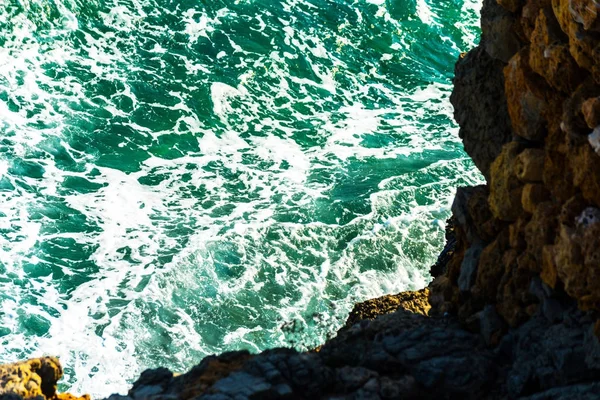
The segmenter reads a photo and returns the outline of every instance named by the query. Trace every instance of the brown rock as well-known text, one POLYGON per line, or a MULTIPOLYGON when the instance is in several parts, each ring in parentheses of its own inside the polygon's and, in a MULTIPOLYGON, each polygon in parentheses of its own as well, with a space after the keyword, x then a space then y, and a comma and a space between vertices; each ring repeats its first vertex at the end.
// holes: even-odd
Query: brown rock
POLYGON ((505 252, 509 249, 509 239, 508 230, 499 235, 498 238, 485 248, 481 254, 477 274, 475 285, 472 291, 475 297, 487 303, 493 303, 496 297, 501 279, 505 272, 503 263, 501 261, 505 252))
POLYGON ((587 125, 591 129, 593 129, 600 125, 600 97, 594 97, 588 99, 583 102, 582 107, 582 112, 587 125))
POLYGON ((571 160, 572 169, 574 173, 573 179, 575 186, 580 187, 584 199, 600 208, 600 156, 596 154, 590 145, 586 143, 576 149, 573 153, 571 160))
POLYGON ((587 30, 600 31, 600 21, 598 18, 598 13, 600 5, 593 0, 570 0, 570 10, 573 19, 577 22, 583 25, 584 29, 587 30))
POLYGON ((516 176, 514 169, 517 157, 520 153, 522 149, 522 145, 516 142, 511 142, 504 146, 502 152, 492 165, 491 170, 491 178, 489 202, 490 208, 494 216, 503 221, 514 221, 520 216, 523 211, 521 204, 523 186, 516 176))
POLYGON ((554 13, 563 31, 569 38, 569 49, 571 54, 579 66, 591 72, 594 64, 594 60, 592 54, 597 43, 593 36, 586 32, 583 26, 575 20, 571 5, 571 0, 552 0, 552 5, 554 13))
POLYGON ((535 27, 535 23, 539 15, 540 11, 545 8, 549 8, 551 11, 551 0, 528 0, 522 10, 521 15, 521 24, 523 32, 528 41, 530 41, 531 35, 535 27))
POLYGON ((384 296, 356 304, 346 320, 346 326, 349 327, 365 319, 371 320, 376 318, 377 316, 392 313, 399 309, 403 309, 418 314, 427 315, 431 307, 429 300, 429 289, 426 288, 421 290, 412 292, 410 291, 397 294, 384 296))
POLYGON ((527 225, 525 231, 525 239, 527 243, 527 253, 533 257, 534 270, 539 272, 542 262, 542 250, 545 245, 553 244, 556 235, 558 223, 558 216, 560 209, 558 204, 551 202, 546 202, 538 204, 529 223, 527 225))
POLYGON ((560 152, 554 151, 547 151, 544 162, 544 174, 543 179, 545 187, 549 189, 552 195, 560 201, 565 201, 576 194, 573 182, 573 172, 566 155, 560 152))
POLYGON ((580 244, 582 239, 575 229, 562 225, 560 228, 560 235, 554 248, 554 261, 557 268, 557 274, 560 280, 564 283, 566 292, 571 296, 577 299, 586 294, 587 281, 585 271, 583 258, 580 244))
POLYGON ((66 394, 57 394, 57 382, 63 375, 63 371, 59 361, 53 357, 45 357, 43 358, 38 358, 12 364, 0 365, 0 396, 11 394, 27 398, 34 398, 39 396, 45 399, 63 399, 68 398, 85 400, 89 400, 89 396, 78 397, 66 394))
POLYGON ((531 35, 531 43, 529 55, 529 64, 532 70, 544 78, 551 87, 565 93, 570 93, 579 85, 585 75, 579 67, 569 52, 568 37, 562 32, 558 23, 551 9, 545 8, 540 10, 537 18, 535 21, 535 27, 531 35))
POLYGON ((509 243, 512 248, 520 252, 525 249, 526 245, 525 236, 525 228, 528 223, 530 219, 524 215, 523 215, 517 219, 517 221, 509 226, 509 243))
MULTIPOLYGON (((587 123, 583 110, 585 102, 591 98, 600 96, 600 86, 596 85, 593 79, 589 78, 578 87, 564 103, 561 128, 567 135, 567 145, 571 146, 586 143, 586 137, 591 131, 587 123)), ((588 116, 593 119, 593 110, 589 110, 588 116)))
POLYGON ((529 213, 533 214, 539 204, 549 199, 549 193, 542 184, 535 184, 529 183, 524 186, 522 194, 522 205, 524 210, 529 213))
POLYGON ((519 269, 532 271, 536 272, 540 272, 540 267, 538 263, 534 254, 533 254, 528 250, 518 256, 517 261, 517 265, 519 269))
POLYGON ((540 182, 543 180, 544 158, 545 155, 543 149, 526 149, 518 155, 516 159, 516 163, 515 167, 516 175, 522 182, 540 182))
POLYGON ((487 186, 481 185, 474 187, 458 187, 456 193, 452 206, 452 210, 455 222, 455 226, 463 233, 468 247, 473 243, 477 241, 481 241, 488 242, 494 239, 498 233, 504 228, 503 223, 495 218, 492 213, 488 202, 489 190, 487 186))
POLYGON ((582 194, 577 194, 564 202, 559 216, 559 224, 567 226, 571 228, 576 227, 577 220, 585 208, 588 207, 588 203, 584 200, 582 194))
POLYGON ((528 319, 527 307, 532 304, 533 300, 528 294, 528 289, 534 273, 529 270, 518 267, 518 257, 515 250, 510 250, 505 253, 502 261, 504 265, 505 272, 498 286, 496 306, 498 312, 511 327, 516 327, 528 319))
POLYGON ((459 290, 455 283, 450 280, 447 276, 440 276, 433 280, 429 285, 430 291, 430 295, 429 300, 432 307, 430 314, 442 315, 447 312, 452 312, 456 310, 456 305, 459 298, 459 290))
POLYGON ((542 250, 542 270, 540 274, 542 281, 552 288, 556 288, 558 277, 557 269, 554 256, 554 246, 550 245, 545 245, 542 250))
POLYGON ((596 223, 584 230, 582 245, 584 264, 586 266, 589 277, 588 282, 589 283, 588 287, 590 292, 600 294, 600 246, 598 246, 598 241, 600 238, 600 223, 596 223))
POLYGON ((514 132, 523 138, 533 141, 542 141, 546 135, 547 125, 545 115, 549 114, 551 107, 547 101, 553 101, 553 97, 549 92, 549 88, 542 78, 534 73, 529 66, 529 48, 524 48, 512 58, 504 69, 505 83, 505 90, 509 114, 514 132))

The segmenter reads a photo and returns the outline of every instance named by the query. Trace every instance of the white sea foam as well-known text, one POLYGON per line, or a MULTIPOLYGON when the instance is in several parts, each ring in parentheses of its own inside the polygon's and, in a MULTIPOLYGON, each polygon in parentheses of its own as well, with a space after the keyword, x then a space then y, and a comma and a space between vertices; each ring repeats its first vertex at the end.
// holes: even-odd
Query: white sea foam
MULTIPOLYGON (((356 23, 346 20, 331 28, 301 25, 302 19, 318 13, 315 3, 297 0, 284 1, 276 16, 266 9, 243 18, 227 8, 167 10, 154 0, 88 2, 54 1, 61 18, 33 16, 37 0, 30 0, 22 13, 0 6, 0 34, 7 40, 0 52, 0 91, 8 94, 0 100, 0 132, 11 144, 0 148, 0 185, 12 185, 0 193, 0 328, 0 357, 6 361, 45 354, 59 355, 66 367, 67 384, 74 393, 90 392, 97 397, 125 389, 144 368, 164 365, 181 372, 209 353, 245 348, 256 352, 264 347, 294 344, 303 349, 319 343, 336 330, 355 301, 426 284, 428 267, 439 247, 454 186, 476 183, 480 178, 460 153, 455 128, 428 121, 431 116, 450 118, 449 83, 431 83, 408 88, 388 76, 383 63, 409 62, 422 55, 408 53, 411 39, 387 11, 385 2, 372 1, 378 8, 374 16, 360 1, 349 10, 358 21, 377 19, 395 34, 385 57, 370 57, 362 42, 369 30, 355 37, 356 23), (269 43, 253 46, 235 33, 240 26, 269 43), (104 26, 86 26, 83 7, 98 7, 95 16, 104 26), (156 23, 159 15, 180 19, 177 27, 156 23), (349 53, 364 57, 359 67, 349 65, 349 53), (273 32, 283 35, 282 42, 274 42, 273 32), (118 170, 114 160, 131 168, 118 170)), ((426 25, 442 25, 434 4, 419 1, 418 19, 426 25)), ((470 19, 459 26, 469 45, 475 40, 470 19)), ((463 8, 475 17, 479 1, 465 1, 463 8)))

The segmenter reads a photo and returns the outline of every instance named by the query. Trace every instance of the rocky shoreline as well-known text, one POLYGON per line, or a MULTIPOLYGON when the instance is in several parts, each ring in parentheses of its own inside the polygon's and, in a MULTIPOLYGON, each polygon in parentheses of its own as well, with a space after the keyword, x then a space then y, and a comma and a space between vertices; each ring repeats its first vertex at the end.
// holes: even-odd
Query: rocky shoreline
MULTIPOLYGON (((488 181, 486 185, 457 189, 446 247, 431 272, 434 279, 427 289, 374 299, 357 305, 336 337, 312 352, 301 353, 288 349, 274 349, 255 355, 240 351, 208 357, 185 374, 177 376, 167 369, 146 370, 126 395, 111 395, 110 400, 165 399, 303 399, 307 398, 352 399, 600 399, 600 6, 593 0, 484 0, 482 12, 482 37, 480 46, 461 56, 456 66, 455 88, 451 98, 466 150, 488 181)), ((0 399, 76 399, 71 395, 56 394, 56 382, 63 374, 57 359, 46 358, 0 367, 0 399)))

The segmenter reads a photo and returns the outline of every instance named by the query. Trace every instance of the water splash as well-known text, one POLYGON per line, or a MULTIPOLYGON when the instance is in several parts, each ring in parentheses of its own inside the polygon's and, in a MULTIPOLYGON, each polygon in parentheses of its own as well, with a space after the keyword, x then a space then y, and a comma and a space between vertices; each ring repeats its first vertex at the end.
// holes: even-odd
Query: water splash
POLYGON ((425 285, 427 272, 443 242, 443 226, 455 186, 474 184, 481 179, 461 149, 448 100, 454 59, 476 42, 479 0, 445 4, 431 1, 218 1, 207 4, 182 0, 9 0, 0 6, 0 355, 4 362, 44 354, 59 355, 66 366, 66 387, 98 396, 121 390, 143 369, 162 365, 181 372, 211 353, 244 348, 253 351, 286 344, 306 348, 319 344, 338 329, 354 301, 425 285))

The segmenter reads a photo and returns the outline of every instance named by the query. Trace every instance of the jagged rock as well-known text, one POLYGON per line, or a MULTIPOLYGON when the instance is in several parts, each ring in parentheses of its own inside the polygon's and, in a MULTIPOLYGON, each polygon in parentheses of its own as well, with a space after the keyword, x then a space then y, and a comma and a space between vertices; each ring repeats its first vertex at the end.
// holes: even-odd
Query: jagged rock
POLYGON ((572 148, 572 144, 579 145, 585 143, 585 136, 590 133, 590 129, 587 125, 585 115, 582 111, 585 102, 592 97, 600 96, 600 86, 597 86, 593 80, 589 78, 578 87, 564 103, 561 128, 568 136, 569 141, 572 148))
MULTIPOLYGON (((482 169, 489 184, 489 207, 495 219, 509 222, 507 235, 500 224, 484 237, 475 230, 482 225, 470 216, 465 195, 469 189, 458 192, 453 211, 464 222, 459 226, 467 240, 460 244, 450 263, 452 271, 434 281, 431 298, 444 301, 440 303, 445 310, 457 310, 461 320, 473 328, 472 321, 481 316, 486 304, 495 304, 496 311, 510 326, 515 327, 531 318, 538 311, 553 318, 560 314, 566 300, 552 299, 540 302, 526 293, 533 277, 558 290, 562 290, 584 310, 600 310, 600 286, 593 283, 599 281, 600 233, 593 223, 585 229, 576 222, 583 210, 591 206, 600 207, 600 132, 600 85, 600 42, 597 4, 588 1, 550 0, 498 1, 507 11, 498 11, 494 5, 484 3, 482 26, 491 32, 493 28, 503 34, 483 35, 482 44, 486 49, 508 49, 512 47, 501 41, 509 35, 500 27, 511 26, 512 32, 523 40, 504 69, 504 90, 497 87, 496 104, 503 104, 506 98, 514 140, 504 145, 489 169, 482 169), (478 277, 474 286, 469 279, 476 270, 478 277), (484 249, 479 256, 478 248, 482 242, 484 249), (511 23, 500 22, 502 17, 511 23)), ((469 64, 470 69, 489 67, 489 61, 474 51, 469 64)), ((475 90, 473 98, 483 100, 486 107, 488 92, 481 96, 475 90)), ((468 119, 457 119, 462 128, 468 127, 468 119)), ((494 52, 487 51, 495 57, 504 59, 494 52)), ((464 136, 465 146, 469 143, 469 137, 464 136)), ((462 95, 463 87, 456 90, 462 95)))
POLYGON ((483 245, 479 240, 470 246, 465 253, 461 264, 459 277, 458 278, 458 289, 464 292, 470 290, 474 283, 477 275, 477 268, 480 263, 480 259, 483 249, 483 245))
POLYGON ((575 186, 579 187, 584 198, 588 201, 600 207, 600 157, 587 142, 575 149, 572 154, 571 163, 574 174, 573 179, 575 186))
POLYGON ((491 164, 501 151, 502 145, 510 140, 512 135, 504 93, 503 62, 492 58, 481 46, 460 57, 455 67, 454 90, 450 99, 454 109, 454 116, 460 127, 459 135, 463 140, 465 149, 484 176, 488 179, 490 175, 489 170, 491 164), (472 95, 477 92, 477 96, 472 95))
POLYGON ((594 400, 598 398, 598 394, 600 391, 600 382, 593 382, 586 384, 579 384, 550 389, 541 393, 525 397, 520 397, 521 400, 569 400, 573 399, 582 400, 594 400))
POLYGON ((575 188, 573 182, 573 172, 567 157, 564 153, 547 148, 544 163, 543 181, 545 186, 557 200, 563 202, 576 194, 575 188))
POLYGON ((542 260, 542 251, 544 246, 552 244, 556 236, 557 228, 557 219, 560 209, 558 205, 550 201, 538 204, 534 211, 531 219, 525 228, 525 239, 527 243, 527 252, 532 255, 535 261, 534 271, 539 271, 542 260))
POLYGON ((8 398, 11 396, 24 399, 72 400, 89 400, 89 396, 76 397, 69 394, 57 394, 57 382, 63 377, 63 371, 59 361, 53 357, 43 357, 29 360, 12 364, 0 365, 0 398, 8 398))
MULTIPOLYGON (((481 11, 482 19, 481 27, 482 33, 481 45, 491 57, 506 63, 512 56, 521 47, 521 43, 516 32, 517 20, 516 16, 505 9, 494 0, 484 0, 481 11)), ((507 0, 512 3, 521 2, 518 0, 507 0)))
POLYGON ((529 148, 519 154, 516 159, 515 172, 517 177, 523 182, 540 182, 543 180, 544 158, 544 150, 529 148))
MULTIPOLYGON (((227 399, 289 399, 304 398, 327 399, 497 399, 533 395, 547 396, 553 389, 555 394, 586 393, 598 372, 597 354, 600 346, 593 332, 593 320, 585 313, 571 311, 561 320, 545 318, 542 314, 535 314, 530 321, 515 329, 509 330, 492 306, 485 306, 480 315, 481 336, 465 331, 453 317, 428 317, 402 309, 344 328, 318 352, 301 353, 288 349, 273 349, 254 356, 244 351, 208 357, 186 374, 175 377, 165 369, 144 372, 127 396, 112 395, 111 400, 198 399, 210 400, 227 399)), ((552 300, 553 293, 538 282, 536 288, 540 301, 552 300)))
POLYGON ((553 97, 548 93, 549 89, 543 79, 534 73, 529 65, 530 53, 528 46, 524 48, 511 58, 504 70, 505 84, 505 91, 509 113, 514 133, 525 139, 532 141, 542 141, 546 135, 548 123, 546 117, 556 108, 553 97))
POLYGON ((584 342, 585 333, 591 326, 591 322, 587 316, 575 313, 559 323, 553 324, 541 317, 532 318, 519 329, 513 332, 513 339, 515 343, 513 350, 514 361, 508 375, 507 383, 509 396, 513 398, 530 395, 553 388, 572 385, 581 382, 586 382, 597 380, 600 375, 600 370, 590 367, 585 363, 586 349, 584 342))
POLYGON ((489 191, 486 186, 480 185, 480 186, 464 188, 458 188, 452 207, 453 214, 456 221, 456 228, 465 232, 468 243, 473 243, 479 240, 487 242, 494 238, 501 227, 501 223, 494 218, 490 209, 488 202, 489 191))
POLYGON ((550 8, 544 8, 539 11, 538 16, 535 21, 535 26, 531 36, 531 44, 529 54, 529 64, 534 72, 545 78, 545 79, 550 86, 565 93, 571 93, 579 84, 584 76, 585 76, 569 52, 568 37, 562 32, 553 12, 550 8))
POLYGON ((505 221, 514 221, 520 216, 523 211, 521 202, 523 186, 517 177, 515 169, 517 156, 519 155, 522 149, 522 144, 515 142, 510 142, 504 146, 502 152, 492 165, 489 202, 492 213, 499 219, 505 221))
POLYGON ((543 202, 549 200, 549 193, 542 184, 535 184, 529 183, 524 186, 522 194, 522 206, 525 211, 532 214, 536 211, 538 205, 543 202))
POLYGON ((583 26, 576 21, 572 12, 571 3, 572 0, 552 0, 552 7, 555 15, 563 31, 569 37, 569 48, 572 55, 580 67, 590 70, 593 64, 593 60, 591 54, 594 47, 594 41, 591 36, 585 32, 583 26))
POLYGON ((502 337, 507 332, 507 325, 498 314, 494 305, 488 304, 484 308, 480 315, 480 327, 479 327, 481 334, 488 346, 495 346, 499 344, 502 337))
POLYGON ((476 280, 476 286, 473 290, 473 295, 478 298, 490 303, 495 300, 500 281, 504 273, 504 268, 499 268, 499 260, 502 260, 503 255, 509 246, 508 230, 505 230, 498 238, 485 248, 481 255, 476 280))
POLYGON ((486 391, 486 383, 495 373, 492 354, 482 348, 478 336, 470 334, 442 318, 430 318, 400 311, 394 314, 385 315, 368 324, 355 326, 351 329, 340 332, 320 353, 326 359, 329 365, 357 365, 377 371, 380 375, 392 372, 397 375, 408 374, 412 376, 420 388, 422 398, 436 398, 434 396, 476 398, 486 391), (371 338, 372 342, 364 343, 364 338, 371 338))
POLYGON ((527 243, 525 239, 525 228, 528 223, 530 219, 529 216, 523 215, 515 222, 509 226, 509 243, 512 248, 520 252, 526 248, 527 243))
POLYGON ((600 32, 600 20, 598 19, 599 5, 593 0, 571 0, 570 4, 570 11, 572 16, 575 21, 583 25, 584 29, 587 30, 596 31, 600 32))
POLYGON ((446 273, 448 264, 453 257, 456 249, 457 241, 455 230, 455 218, 451 217, 446 221, 445 234, 446 243, 436 262, 430 269, 430 275, 434 278, 442 275, 446 273))
POLYGON ((593 97, 586 100, 582 103, 582 112, 585 120, 589 128, 593 129, 600 125, 600 97, 593 97))
POLYGON ((541 10, 548 8, 551 10, 551 6, 552 0, 528 0, 522 9, 521 16, 520 20, 522 29, 525 37, 528 41, 531 41, 531 36, 535 27, 536 21, 539 15, 541 10))
POLYGON ((592 147, 596 154, 600 156, 600 128, 596 127, 590 135, 588 135, 588 141, 589 143, 592 147))
POLYGON ((580 193, 566 200, 562 206, 561 211, 558 217, 560 224, 568 226, 572 228, 576 227, 581 216, 588 205, 588 204, 580 193))
POLYGON ((356 323, 366 319, 373 319, 380 315, 392 313, 399 309, 404 309, 418 314, 427 315, 431 307, 429 300, 429 289, 426 288, 419 291, 409 292, 405 292, 395 295, 389 295, 374 299, 369 300, 356 304, 346 320, 346 326, 349 327, 356 323))
POLYGON ((600 274, 600 252, 597 245, 600 234, 600 222, 587 225, 582 224, 575 228, 565 225, 560 225, 560 235, 556 244, 552 247, 553 265, 556 269, 558 278, 564 283, 565 291, 571 296, 579 301, 579 306, 583 309, 600 309, 600 296, 598 285, 600 274))

